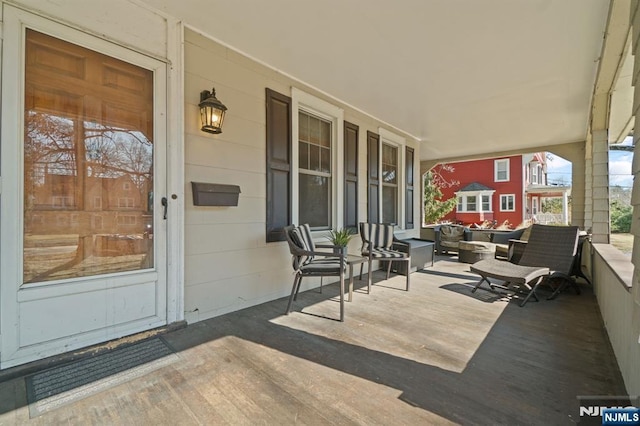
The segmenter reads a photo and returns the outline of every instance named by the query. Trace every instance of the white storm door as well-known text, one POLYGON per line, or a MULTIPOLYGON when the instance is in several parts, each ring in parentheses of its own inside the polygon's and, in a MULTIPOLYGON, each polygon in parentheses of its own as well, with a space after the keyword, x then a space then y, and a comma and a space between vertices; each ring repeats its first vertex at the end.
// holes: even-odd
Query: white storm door
POLYGON ((2 187, 0 209, 0 368, 5 368, 163 325, 167 322, 167 222, 162 200, 166 193, 166 64, 157 60, 90 35, 5 5, 3 12, 4 24, 2 96, 2 137, 0 141, 2 187))

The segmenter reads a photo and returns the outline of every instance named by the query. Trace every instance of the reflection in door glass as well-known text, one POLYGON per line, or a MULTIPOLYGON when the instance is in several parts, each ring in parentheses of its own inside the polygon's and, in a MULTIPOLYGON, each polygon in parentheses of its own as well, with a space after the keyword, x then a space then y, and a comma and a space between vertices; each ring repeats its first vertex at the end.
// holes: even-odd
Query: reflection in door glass
POLYGON ((140 117, 152 117, 151 72, 29 30, 27 35, 25 103, 24 176, 24 228, 23 283, 31 283, 153 268, 153 152, 151 120, 140 117), (82 67, 63 58, 65 53, 82 62, 82 67), (136 77, 143 83, 142 87, 133 87, 129 84, 136 77), (86 84, 93 78, 97 84, 86 84), (52 55, 52 50, 61 54, 52 55))

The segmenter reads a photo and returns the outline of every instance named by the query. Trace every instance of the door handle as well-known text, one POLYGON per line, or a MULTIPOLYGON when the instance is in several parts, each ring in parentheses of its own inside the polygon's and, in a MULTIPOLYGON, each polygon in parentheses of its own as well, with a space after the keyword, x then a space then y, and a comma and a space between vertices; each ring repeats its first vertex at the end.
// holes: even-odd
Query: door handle
POLYGON ((168 201, 166 197, 162 197, 161 202, 161 203, 163 207, 163 219, 165 220, 167 219, 168 201))

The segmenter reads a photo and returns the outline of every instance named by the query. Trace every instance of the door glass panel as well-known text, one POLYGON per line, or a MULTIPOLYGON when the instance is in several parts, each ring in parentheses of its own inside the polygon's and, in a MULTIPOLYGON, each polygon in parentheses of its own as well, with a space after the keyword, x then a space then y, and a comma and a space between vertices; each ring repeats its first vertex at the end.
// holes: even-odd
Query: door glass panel
POLYGON ((153 72, 31 30, 26 31, 25 91, 23 284, 153 268, 153 72))

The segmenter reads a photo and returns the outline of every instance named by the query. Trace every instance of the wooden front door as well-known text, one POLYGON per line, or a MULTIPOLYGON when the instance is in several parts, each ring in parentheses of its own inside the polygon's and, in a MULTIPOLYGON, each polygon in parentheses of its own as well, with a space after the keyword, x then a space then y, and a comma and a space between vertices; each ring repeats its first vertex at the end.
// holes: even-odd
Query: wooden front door
POLYGON ((165 117, 164 70, 165 64, 117 46, 96 42, 91 36, 48 23, 45 31, 25 25, 12 25, 10 13, 8 23, 4 65, 15 59, 16 52, 22 58, 16 90, 8 89, 4 80, 2 120, 18 132, 3 131, 2 152, 4 158, 13 158, 17 166, 3 169, 3 182, 15 180, 15 188, 2 193, 2 238, 11 240, 2 244, 1 332, 2 344, 0 367, 7 367, 166 324, 166 222, 161 201, 165 193, 165 127, 160 117, 165 117), (87 45, 104 46, 103 51, 72 42, 76 36, 87 45))

